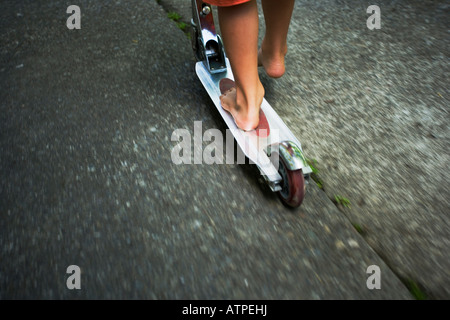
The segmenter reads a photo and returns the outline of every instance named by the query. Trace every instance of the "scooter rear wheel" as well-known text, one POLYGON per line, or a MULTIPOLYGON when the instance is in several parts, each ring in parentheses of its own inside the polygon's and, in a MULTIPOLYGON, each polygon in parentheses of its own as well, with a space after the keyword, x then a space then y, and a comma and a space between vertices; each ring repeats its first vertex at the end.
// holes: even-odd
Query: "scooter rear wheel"
POLYGON ((295 170, 291 170, 287 167, 285 159, 281 155, 279 158, 279 167, 278 171, 283 179, 281 184, 282 188, 278 193, 279 196, 283 203, 290 207, 294 208, 299 207, 302 203, 305 195, 306 189, 305 181, 303 173, 301 169, 295 170))

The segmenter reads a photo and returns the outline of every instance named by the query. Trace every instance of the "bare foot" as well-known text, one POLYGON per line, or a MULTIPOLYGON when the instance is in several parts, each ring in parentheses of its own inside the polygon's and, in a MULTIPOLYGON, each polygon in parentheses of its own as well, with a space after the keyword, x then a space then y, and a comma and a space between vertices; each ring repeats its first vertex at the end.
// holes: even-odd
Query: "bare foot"
POLYGON ((285 71, 285 56, 287 52, 287 48, 281 52, 270 52, 270 50, 264 50, 263 54, 263 48, 261 47, 258 52, 258 66, 263 66, 268 76, 275 78, 279 78, 284 75, 285 71))
POLYGON ((232 115, 237 126, 241 129, 245 131, 250 131, 254 130, 258 127, 259 123, 259 113, 261 105, 264 95, 264 88, 260 85, 257 98, 256 103, 248 104, 243 103, 237 104, 237 89, 233 88, 229 90, 220 96, 221 106, 232 115))

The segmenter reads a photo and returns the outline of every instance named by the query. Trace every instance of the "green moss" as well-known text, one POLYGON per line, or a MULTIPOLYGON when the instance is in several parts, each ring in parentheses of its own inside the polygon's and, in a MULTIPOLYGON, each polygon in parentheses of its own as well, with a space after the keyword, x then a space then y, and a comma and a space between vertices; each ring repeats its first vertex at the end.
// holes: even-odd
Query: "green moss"
POLYGON ((351 208, 351 204, 350 200, 344 197, 339 195, 335 195, 335 202, 339 205, 341 205, 348 208, 351 208))
POLYGON ((168 18, 176 22, 181 19, 181 17, 178 13, 174 12, 168 12, 167 15, 168 18))
POLYGON ((406 285, 413 296, 418 300, 425 300, 427 299, 426 294, 422 291, 418 285, 414 280, 409 279, 407 280, 406 281, 406 285))

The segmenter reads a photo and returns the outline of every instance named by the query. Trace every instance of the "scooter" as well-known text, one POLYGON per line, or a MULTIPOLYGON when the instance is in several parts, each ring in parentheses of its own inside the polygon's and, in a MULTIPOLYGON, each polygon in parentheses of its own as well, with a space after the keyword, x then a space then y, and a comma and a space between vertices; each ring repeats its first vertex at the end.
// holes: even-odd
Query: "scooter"
POLYGON ((283 203, 290 207, 299 207, 303 201, 306 190, 306 185, 309 180, 312 170, 308 163, 298 140, 264 98, 261 106, 259 127, 252 131, 244 131, 238 128, 231 114, 221 107, 220 96, 234 85, 234 79, 231 67, 225 52, 222 40, 216 30, 212 6, 200 0, 192 0, 192 11, 193 17, 191 21, 192 29, 191 37, 193 50, 197 60, 195 67, 197 75, 235 139, 241 150, 249 160, 257 166, 265 181, 273 192, 277 192, 283 203))

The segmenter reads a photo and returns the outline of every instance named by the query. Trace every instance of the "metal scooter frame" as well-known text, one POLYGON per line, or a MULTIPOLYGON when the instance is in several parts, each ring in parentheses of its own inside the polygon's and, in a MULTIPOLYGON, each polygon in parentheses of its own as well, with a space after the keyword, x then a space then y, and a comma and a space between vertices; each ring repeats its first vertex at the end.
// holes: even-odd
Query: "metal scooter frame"
POLYGON ((227 68, 225 54, 222 41, 216 30, 211 6, 200 0, 192 0, 192 5, 193 17, 191 21, 192 27, 194 31, 192 37, 192 43, 193 49, 199 61, 203 61, 207 69, 211 74, 224 72, 227 68))
MULTIPOLYGON (((224 49, 222 41, 216 30, 211 6, 200 0, 192 0, 193 19, 191 21, 193 31, 192 38, 192 46, 198 61, 202 62, 205 68, 211 75, 212 84, 218 82, 221 78, 225 77, 230 73, 229 66, 224 49)), ((306 183, 312 171, 306 160, 300 147, 300 143, 292 134, 288 140, 274 143, 266 147, 265 152, 268 158, 274 151, 285 160, 286 169, 293 171, 301 169, 306 183)), ((282 177, 273 166, 258 167, 262 174, 272 191, 277 192, 282 189, 282 177)), ((288 130, 283 123, 282 125, 288 130)))

